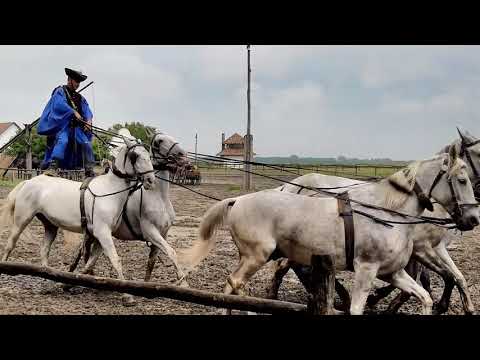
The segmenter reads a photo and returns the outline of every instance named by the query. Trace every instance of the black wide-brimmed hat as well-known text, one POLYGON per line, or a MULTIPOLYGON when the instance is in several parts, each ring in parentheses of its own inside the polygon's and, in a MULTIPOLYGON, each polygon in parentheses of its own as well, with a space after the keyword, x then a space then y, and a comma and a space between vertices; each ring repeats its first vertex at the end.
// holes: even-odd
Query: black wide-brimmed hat
POLYGON ((80 71, 73 70, 68 68, 65 68, 65 72, 67 76, 78 82, 82 82, 86 80, 87 78, 87 76, 85 75, 80 71))

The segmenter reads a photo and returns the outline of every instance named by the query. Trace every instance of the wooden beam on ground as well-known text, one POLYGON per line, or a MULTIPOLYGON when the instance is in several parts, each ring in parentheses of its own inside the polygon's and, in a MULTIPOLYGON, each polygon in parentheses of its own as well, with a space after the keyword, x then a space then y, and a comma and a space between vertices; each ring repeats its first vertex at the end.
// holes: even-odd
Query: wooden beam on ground
POLYGON ((67 284, 92 288, 102 290, 113 291, 130 294, 147 298, 155 298, 160 297, 189 302, 202 305, 262 313, 277 314, 306 313, 307 307, 301 304, 257 298, 248 296, 227 295, 200 290, 169 285, 162 285, 150 282, 120 280, 66 272, 47 267, 22 263, 10 262, 0 262, 0 274, 14 275, 27 275, 46 279, 67 284))

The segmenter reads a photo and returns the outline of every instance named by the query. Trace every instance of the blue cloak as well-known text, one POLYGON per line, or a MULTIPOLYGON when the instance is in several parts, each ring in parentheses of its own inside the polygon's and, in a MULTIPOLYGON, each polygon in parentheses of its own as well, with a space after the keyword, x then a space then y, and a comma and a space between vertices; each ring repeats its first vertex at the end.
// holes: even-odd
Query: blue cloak
MULTIPOLYGON (((85 132, 81 127, 71 127, 70 123, 74 118, 74 110, 69 104, 66 96, 62 87, 58 87, 54 91, 41 116, 37 129, 38 134, 47 136, 47 148, 45 153, 44 164, 50 163, 54 159, 58 160, 60 168, 69 169, 82 168, 85 163, 94 161, 93 151, 91 142, 92 136, 92 132, 85 132)), ((81 109, 84 119, 89 120, 93 118, 93 114, 85 98, 81 95, 81 109)))

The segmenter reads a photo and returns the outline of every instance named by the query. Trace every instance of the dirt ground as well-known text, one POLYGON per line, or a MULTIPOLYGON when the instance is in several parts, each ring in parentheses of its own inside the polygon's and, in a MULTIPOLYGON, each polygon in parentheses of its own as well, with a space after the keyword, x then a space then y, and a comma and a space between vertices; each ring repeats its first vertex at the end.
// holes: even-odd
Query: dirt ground
MULTIPOLYGON (((33 277, 0 275, 0 314, 198 314, 221 314, 221 309, 166 299, 158 299, 154 300, 137 297, 137 305, 130 307, 123 307, 120 294, 111 292, 80 288, 72 293, 64 291, 58 283, 33 277)), ((234 269, 238 261, 238 252, 227 231, 219 231, 216 247, 195 272, 189 275, 188 280, 191 287, 221 293, 227 277, 234 269)), ((171 197, 177 216, 167 240, 175 248, 187 248, 196 237, 197 228, 204 212, 215 202, 174 185, 171 189, 171 197)), ((466 278, 476 308, 480 309, 480 287, 479 267, 476 259, 480 252, 480 243, 476 239, 480 230, 463 234, 463 238, 455 242, 450 252, 453 259, 466 278)), ((116 241, 117 250, 121 258, 127 279, 143 280, 148 254, 148 249, 145 243, 116 241)), ((31 240, 25 236, 20 239, 9 260, 36 264, 40 263, 40 240, 43 235, 43 228, 37 219, 29 227, 34 236, 31 240)), ((279 299, 294 302, 307 304, 307 294, 292 272, 288 272, 279 293, 279 299)), ((49 263, 53 268, 66 270, 72 255, 71 249, 64 244, 63 235, 60 231, 50 254, 49 263)), ((237 186, 226 184, 224 180, 213 183, 207 183, 193 187, 198 191, 220 198, 232 197, 241 194, 237 186)), ((266 264, 250 281, 247 287, 251 295, 264 298, 272 272, 270 264, 266 264)), ((174 269, 169 260, 162 257, 155 267, 152 280, 164 284, 173 284, 176 280, 174 269)), ((98 276, 116 277, 113 269, 103 255, 95 268, 98 276)), ((420 303, 415 299, 411 299, 399 312, 406 314, 420 314, 420 303)), ((443 282, 436 274, 432 274, 432 284, 434 300, 439 300, 443 288, 443 282)), ((448 314, 463 314, 458 292, 455 288, 448 314)), ((390 298, 391 300, 398 290, 388 298, 380 302, 374 310, 365 309, 367 314, 375 314, 385 309, 390 298)), ((352 274, 344 272, 336 275, 350 290, 352 283, 352 274)), ((8 234, 8 229, 3 229, 0 244, 2 253, 8 234)), ((0 187, 0 199, 5 198, 10 189, 0 187)), ((259 187, 272 187, 278 185, 262 182, 259 187)), ((386 284, 378 280, 375 286, 381 286, 386 284)))

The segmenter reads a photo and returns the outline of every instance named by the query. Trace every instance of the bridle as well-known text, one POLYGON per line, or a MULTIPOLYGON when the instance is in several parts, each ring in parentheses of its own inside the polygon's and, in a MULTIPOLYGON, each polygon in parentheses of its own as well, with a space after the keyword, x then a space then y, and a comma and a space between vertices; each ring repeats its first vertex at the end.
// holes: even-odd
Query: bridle
POLYGON ((130 158, 135 174, 131 174, 123 173, 116 167, 115 162, 113 162, 112 167, 112 172, 118 177, 131 181, 139 181, 138 176, 143 180, 143 177, 147 174, 152 173, 155 171, 154 169, 142 172, 137 172, 135 168, 136 163, 137 159, 137 156, 131 156, 136 154, 128 154, 136 147, 141 147, 145 148, 143 144, 133 144, 135 145, 128 146, 125 152, 123 164, 124 168, 126 164, 127 158, 130 158))
MULTIPOLYGON (((463 214, 463 209, 469 207, 477 206, 480 204, 476 202, 474 203, 463 203, 459 202, 458 197, 453 186, 452 178, 447 178, 447 182, 449 186, 452 198, 455 204, 454 206, 453 215, 461 217, 463 214)), ((431 195, 434 189, 441 179, 447 172, 448 164, 448 159, 445 159, 441 168, 439 172, 435 178, 432 184, 428 193, 427 200, 430 201, 431 195)), ((431 209, 427 207, 430 211, 433 211, 433 204, 431 209)), ((419 186, 416 182, 415 186, 419 189, 419 186)))
POLYGON ((159 164, 154 164, 154 169, 159 170, 171 170, 171 165, 178 165, 178 162, 175 156, 171 155, 172 150, 178 145, 178 142, 174 142, 170 147, 165 155, 160 152, 160 147, 154 147, 154 143, 156 136, 162 134, 155 134, 152 139, 150 144, 151 154, 151 158, 156 160, 160 160, 163 162, 159 164))
POLYGON ((459 156, 463 158, 464 154, 471 168, 475 178, 475 181, 473 185, 474 193, 475 194, 480 194, 480 179, 479 172, 475 166, 470 153, 469 148, 480 143, 480 139, 473 142, 467 144, 464 139, 462 136, 461 140, 460 151, 459 156))

